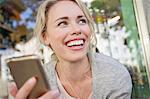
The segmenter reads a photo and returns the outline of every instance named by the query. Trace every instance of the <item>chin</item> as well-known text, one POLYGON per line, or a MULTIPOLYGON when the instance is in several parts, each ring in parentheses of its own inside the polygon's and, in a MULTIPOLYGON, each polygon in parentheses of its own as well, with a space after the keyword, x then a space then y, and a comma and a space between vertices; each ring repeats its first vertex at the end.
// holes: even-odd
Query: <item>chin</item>
POLYGON ((66 60, 72 62, 80 61, 85 58, 86 58, 87 54, 88 53, 75 53, 77 54, 68 55, 68 57, 66 57, 66 60))

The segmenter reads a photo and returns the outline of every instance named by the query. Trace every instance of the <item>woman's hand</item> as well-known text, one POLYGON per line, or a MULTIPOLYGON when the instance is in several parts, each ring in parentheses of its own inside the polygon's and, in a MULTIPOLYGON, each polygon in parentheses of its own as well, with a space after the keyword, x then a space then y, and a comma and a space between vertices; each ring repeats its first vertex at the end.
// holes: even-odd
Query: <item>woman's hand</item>
MULTIPOLYGON (((36 79, 33 77, 31 78, 25 82, 25 84, 19 89, 21 90, 18 90, 16 84, 14 83, 10 85, 9 90, 10 94, 14 97, 16 98, 14 99, 27 99, 27 98, 29 94, 36 84, 36 79)), ((38 98, 40 99, 59 99, 57 98, 62 99, 60 94, 58 90, 52 90, 50 91, 49 91, 42 96, 38 98)))

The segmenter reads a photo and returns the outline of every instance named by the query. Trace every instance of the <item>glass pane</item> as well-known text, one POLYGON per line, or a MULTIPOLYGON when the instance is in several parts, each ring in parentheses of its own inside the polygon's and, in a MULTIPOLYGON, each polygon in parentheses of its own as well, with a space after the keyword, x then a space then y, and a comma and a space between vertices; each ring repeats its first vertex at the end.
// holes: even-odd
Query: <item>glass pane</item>
POLYGON ((150 92, 148 80, 145 63, 144 57, 142 51, 141 42, 139 36, 139 31, 138 31, 136 19, 134 10, 133 1, 131 0, 95 0, 93 1, 92 1, 89 7, 95 21, 95 25, 98 41, 97 47, 98 51, 107 55, 111 56, 119 61, 126 66, 130 73, 132 78, 133 84, 133 86, 132 99, 149 99, 150 97, 149 91, 150 92))

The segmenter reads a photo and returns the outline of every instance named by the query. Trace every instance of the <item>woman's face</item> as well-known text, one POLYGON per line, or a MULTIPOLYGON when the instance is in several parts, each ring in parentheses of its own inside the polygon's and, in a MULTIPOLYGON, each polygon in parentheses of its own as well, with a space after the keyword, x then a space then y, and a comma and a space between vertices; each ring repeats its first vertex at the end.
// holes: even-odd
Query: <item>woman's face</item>
POLYGON ((88 23, 88 21, 81 9, 79 8, 77 4, 72 1, 66 0, 67 1, 63 0, 65 1, 60 1, 56 3, 56 4, 52 6, 48 13, 47 29, 45 35, 44 40, 47 45, 49 44, 50 45, 57 56, 59 60, 63 60, 72 62, 80 60, 86 56, 89 46, 89 40, 91 33, 90 34, 90 29, 88 23))

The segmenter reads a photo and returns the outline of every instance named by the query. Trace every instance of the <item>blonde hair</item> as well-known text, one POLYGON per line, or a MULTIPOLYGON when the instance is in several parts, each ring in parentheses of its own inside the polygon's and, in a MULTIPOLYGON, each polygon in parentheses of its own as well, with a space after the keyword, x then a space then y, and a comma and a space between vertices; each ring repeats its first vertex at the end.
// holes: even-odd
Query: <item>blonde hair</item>
MULTIPOLYGON (((38 38, 36 39, 40 39, 38 40, 43 43, 43 39, 41 38, 41 34, 45 32, 46 30, 46 24, 48 16, 48 14, 47 16, 48 12, 53 5, 60 1, 64 1, 62 0, 45 0, 40 6, 37 13, 36 24, 34 30, 34 35, 38 38)), ((94 27, 92 18, 88 10, 84 4, 79 0, 69 0, 75 2, 81 9, 85 15, 85 16, 89 22, 89 26, 91 31, 90 44, 90 49, 91 51, 93 47, 96 47, 97 39, 96 41, 96 36, 94 32, 94 27)))

